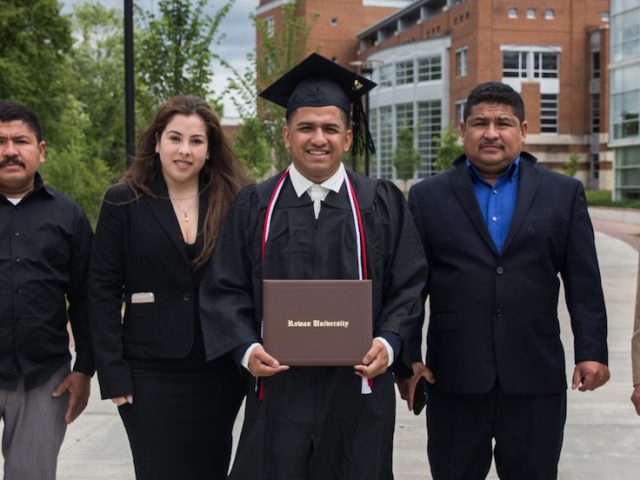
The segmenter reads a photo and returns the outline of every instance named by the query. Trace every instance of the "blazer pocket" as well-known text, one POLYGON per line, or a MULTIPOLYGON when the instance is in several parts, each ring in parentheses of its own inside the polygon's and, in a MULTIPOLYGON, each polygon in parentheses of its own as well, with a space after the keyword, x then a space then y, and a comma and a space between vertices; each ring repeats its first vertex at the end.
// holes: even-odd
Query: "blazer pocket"
POLYGON ((453 313, 434 313, 430 315, 429 329, 434 332, 456 331, 457 327, 457 314, 453 313))
POLYGON ((125 343, 134 344, 152 344, 156 342, 157 336, 158 308, 156 303, 127 303, 126 310, 123 322, 123 339, 125 343))
POLYGON ((545 314, 538 314, 534 326, 536 332, 543 334, 547 334, 560 335, 560 327, 558 319, 555 315, 545 314))

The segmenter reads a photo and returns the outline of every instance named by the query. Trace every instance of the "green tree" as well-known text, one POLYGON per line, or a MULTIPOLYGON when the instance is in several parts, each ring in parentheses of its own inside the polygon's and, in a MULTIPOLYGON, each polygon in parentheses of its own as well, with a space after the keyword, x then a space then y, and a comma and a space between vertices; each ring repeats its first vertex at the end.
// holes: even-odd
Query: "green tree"
POLYGON ((138 70, 138 78, 148 90, 149 94, 157 103, 161 103, 172 96, 186 93, 200 96, 212 103, 217 103, 217 109, 221 111, 220 103, 215 99, 211 86, 216 61, 222 60, 215 52, 217 46, 224 37, 219 31, 220 22, 228 13, 235 0, 227 0, 212 16, 205 13, 209 0, 161 0, 157 3, 158 15, 138 8, 138 13, 142 20, 139 26, 139 33, 136 39, 136 66, 138 70))
MULTIPOLYGON (((258 124, 264 133, 254 138, 259 143, 264 139, 269 147, 270 162, 281 168, 289 162, 289 154, 282 140, 282 129, 285 125, 285 112, 282 107, 258 98, 258 93, 299 62, 307 52, 308 39, 315 22, 317 15, 309 23, 301 14, 301 0, 295 0, 282 6, 282 27, 272 32, 268 23, 251 15, 259 40, 256 52, 247 56, 250 65, 244 73, 239 72, 226 63, 225 64, 233 73, 227 92, 230 96, 243 121, 241 130, 246 128, 249 132, 255 131, 258 124)), ((248 141, 252 141, 251 133, 244 136, 248 141)), ((255 146, 256 151, 261 147, 255 146)))
POLYGON ((414 133, 412 128, 405 128, 398 131, 396 145, 393 155, 393 164, 395 168, 397 177, 404 182, 405 188, 408 180, 412 179, 417 168, 419 167, 421 159, 420 154, 414 147, 414 133))
POLYGON ((244 119, 243 123, 234 140, 234 151, 236 155, 244 164, 247 168, 251 176, 255 180, 261 180, 271 165, 269 150, 269 146, 264 128, 261 120, 256 117, 249 117, 244 119))
POLYGON ((8 98, 28 104, 38 113, 42 121, 46 136, 51 141, 56 143, 62 139, 58 131, 59 119, 66 106, 67 95, 70 91, 68 83, 69 77, 69 69, 68 54, 72 46, 71 27, 69 16, 61 14, 61 5, 55 0, 0 0, 0 98, 8 98))
POLYGON ((91 157, 103 159, 111 169, 119 173, 124 169, 126 154, 124 128, 124 86, 122 10, 108 9, 95 1, 85 3, 74 8, 73 23, 75 42, 71 54, 73 73, 73 89, 75 98, 81 102, 90 121, 85 125, 88 130, 84 132, 91 157))
POLYGON ((578 169, 578 164, 581 156, 578 152, 574 152, 570 154, 569 160, 562 168, 562 172, 567 175, 571 177, 575 177, 578 169))
POLYGON ((462 146, 458 142, 459 136, 448 126, 443 132, 442 136, 437 136, 433 139, 440 144, 436 153, 436 158, 434 165, 435 170, 439 172, 444 171, 452 167, 454 160, 464 153, 462 146))
POLYGON ((114 175, 104 161, 92 155, 91 143, 84 132, 90 130, 91 120, 84 110, 83 104, 73 97, 67 96, 67 107, 64 111, 60 120, 63 135, 66 140, 64 144, 49 144, 46 157, 46 161, 40 168, 47 184, 63 192, 71 197, 83 208, 90 220, 94 223, 97 218, 102 197, 107 187, 116 180, 114 175))

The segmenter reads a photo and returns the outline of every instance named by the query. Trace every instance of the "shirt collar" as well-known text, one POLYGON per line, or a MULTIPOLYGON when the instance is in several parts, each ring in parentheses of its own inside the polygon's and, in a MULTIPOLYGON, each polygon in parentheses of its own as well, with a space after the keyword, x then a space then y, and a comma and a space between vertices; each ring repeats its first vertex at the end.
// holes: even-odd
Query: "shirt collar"
MULTIPOLYGON (((505 179, 509 180, 515 177, 519 170, 520 156, 518 155, 515 160, 511 163, 504 173, 499 176, 498 179, 505 179)), ((471 174, 474 179, 478 181, 482 181, 487 183, 485 179, 479 174, 476 168, 468 158, 466 158, 466 163, 468 170, 471 174)))
MULTIPOLYGON (((315 183, 305 177, 296 169, 294 164, 292 163, 289 170, 289 176, 297 196, 300 197, 311 187, 315 183)), ((320 186, 332 191, 338 193, 344 181, 346 173, 344 165, 341 163, 337 171, 329 178, 320 184, 320 186)))

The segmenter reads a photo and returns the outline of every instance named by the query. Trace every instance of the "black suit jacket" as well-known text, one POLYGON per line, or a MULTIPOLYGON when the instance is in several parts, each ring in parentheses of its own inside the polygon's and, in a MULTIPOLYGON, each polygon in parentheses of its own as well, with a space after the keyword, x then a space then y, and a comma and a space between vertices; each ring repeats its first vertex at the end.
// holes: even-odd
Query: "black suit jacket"
MULTIPOLYGON (((121 184, 111 187, 106 193, 97 224, 90 269, 90 299, 91 321, 97 369, 103 399, 131 394, 133 389, 128 359, 167 359, 184 357, 192 350, 194 334, 194 306, 200 276, 193 273, 187 256, 186 247, 164 181, 161 177, 152 182, 151 189, 156 196, 143 195, 137 201, 129 188, 121 184), (131 294, 152 291, 156 300, 152 303, 131 303, 131 294), (124 316, 120 313, 125 302, 124 316)), ((207 201, 206 190, 201 194, 198 231, 202 230, 207 201)))
MULTIPOLYGON (((465 394, 488 392, 498 378, 503 391, 516 394, 540 394, 557 393, 566 389, 564 356, 557 313, 559 286, 558 274, 562 277, 574 335, 575 361, 594 360, 607 364, 606 315, 592 227, 581 182, 536 165, 535 157, 523 152, 521 156, 519 189, 515 211, 502 254, 497 252, 480 211, 464 157, 459 158, 452 169, 417 184, 410 190, 409 201, 430 267, 425 295, 430 298, 430 316, 427 337, 426 363, 434 372, 437 388, 448 392, 465 394)), ((421 333, 416 332, 412 349, 414 359, 420 357, 421 333)))

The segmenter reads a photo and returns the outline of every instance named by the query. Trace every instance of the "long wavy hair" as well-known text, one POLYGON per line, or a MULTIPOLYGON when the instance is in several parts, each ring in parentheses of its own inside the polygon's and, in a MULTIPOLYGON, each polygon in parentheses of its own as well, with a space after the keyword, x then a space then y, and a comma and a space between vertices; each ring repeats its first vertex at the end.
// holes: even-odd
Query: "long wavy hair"
POLYGON ((125 173, 121 181, 130 187, 137 197, 143 194, 154 196, 150 189, 150 184, 158 175, 162 175, 160 160, 155 150, 157 142, 165 128, 175 115, 198 115, 205 123, 208 140, 208 158, 199 174, 201 183, 208 191, 208 202, 203 231, 203 249, 193 263, 196 269, 204 265, 212 254, 224 217, 236 195, 246 183, 246 177, 243 169, 229 146, 216 115, 208 103, 199 97, 191 95, 177 95, 162 105, 153 120, 140 137, 134 160, 125 173))

